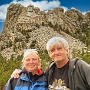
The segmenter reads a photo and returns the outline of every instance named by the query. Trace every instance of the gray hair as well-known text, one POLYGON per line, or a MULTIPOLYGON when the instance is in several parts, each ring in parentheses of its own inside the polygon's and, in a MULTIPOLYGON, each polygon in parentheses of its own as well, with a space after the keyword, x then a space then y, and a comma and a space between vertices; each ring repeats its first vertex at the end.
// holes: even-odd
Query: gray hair
POLYGON ((69 46, 68 43, 64 38, 60 37, 54 37, 50 39, 49 40, 46 45, 46 48, 48 52, 55 46, 59 47, 63 47, 67 50, 69 50, 69 46))

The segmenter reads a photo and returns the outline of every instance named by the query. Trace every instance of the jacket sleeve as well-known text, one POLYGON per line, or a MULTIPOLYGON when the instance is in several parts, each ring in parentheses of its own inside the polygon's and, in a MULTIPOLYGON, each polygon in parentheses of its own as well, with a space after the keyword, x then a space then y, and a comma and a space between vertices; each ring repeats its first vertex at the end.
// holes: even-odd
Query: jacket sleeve
POLYGON ((80 68, 83 79, 86 85, 90 88, 90 65, 85 62, 86 61, 81 60, 77 63, 79 63, 79 68, 80 68))
POLYGON ((13 79, 10 78, 6 84, 3 90, 12 90, 11 83, 13 79))

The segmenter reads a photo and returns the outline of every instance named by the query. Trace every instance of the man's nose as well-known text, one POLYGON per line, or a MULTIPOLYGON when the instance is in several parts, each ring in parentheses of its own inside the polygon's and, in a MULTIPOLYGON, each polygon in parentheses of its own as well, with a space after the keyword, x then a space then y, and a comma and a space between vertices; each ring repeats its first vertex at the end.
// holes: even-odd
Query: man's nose
POLYGON ((58 54, 60 52, 56 49, 55 48, 54 54, 58 54))

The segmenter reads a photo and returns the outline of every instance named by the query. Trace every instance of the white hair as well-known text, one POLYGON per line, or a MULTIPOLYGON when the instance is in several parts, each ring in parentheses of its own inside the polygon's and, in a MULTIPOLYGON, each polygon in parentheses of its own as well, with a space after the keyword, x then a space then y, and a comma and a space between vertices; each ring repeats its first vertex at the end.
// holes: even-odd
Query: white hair
POLYGON ((46 48, 49 53, 49 49, 50 51, 54 46, 63 47, 67 50, 69 50, 69 46, 68 43, 64 38, 60 37, 54 37, 50 39, 49 40, 46 45, 46 48))
POLYGON ((23 57, 24 58, 30 54, 32 53, 36 53, 38 56, 38 51, 37 53, 36 49, 28 49, 26 50, 25 51, 23 57))

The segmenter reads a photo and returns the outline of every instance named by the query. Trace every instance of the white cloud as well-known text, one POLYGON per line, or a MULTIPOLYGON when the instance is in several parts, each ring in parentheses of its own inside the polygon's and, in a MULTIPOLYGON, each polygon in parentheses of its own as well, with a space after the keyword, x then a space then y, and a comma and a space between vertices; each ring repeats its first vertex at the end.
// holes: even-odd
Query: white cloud
POLYGON ((64 6, 62 6, 60 7, 64 9, 64 12, 68 10, 68 8, 64 6))
POLYGON ((75 8, 76 7, 71 7, 71 9, 74 9, 79 11, 79 12, 81 11, 75 8))
POLYGON ((42 2, 37 2, 32 5, 39 7, 41 10, 47 11, 46 10, 54 9, 55 7, 59 7, 60 6, 60 2, 58 1, 49 1, 51 2, 45 1, 40 1, 42 2))
POLYGON ((0 7, 0 21, 6 20, 5 19, 6 17, 7 7, 10 5, 6 4, 1 6, 0 7))
POLYGON ((12 2, 14 3, 18 3, 22 4, 22 5, 27 7, 29 4, 35 5, 34 6, 39 8, 44 11, 50 9, 54 9, 52 8, 59 7, 60 6, 60 2, 57 0, 56 2, 55 0, 47 2, 49 1, 46 0, 33 2, 32 0, 28 0, 18 1, 18 2, 15 0, 12 2))
POLYGON ((83 16, 84 15, 88 12, 84 11, 86 12, 82 12, 83 16))

